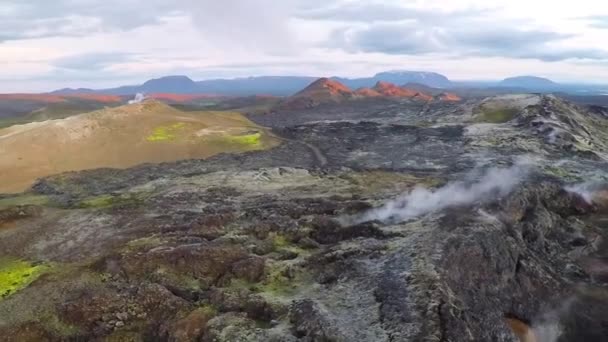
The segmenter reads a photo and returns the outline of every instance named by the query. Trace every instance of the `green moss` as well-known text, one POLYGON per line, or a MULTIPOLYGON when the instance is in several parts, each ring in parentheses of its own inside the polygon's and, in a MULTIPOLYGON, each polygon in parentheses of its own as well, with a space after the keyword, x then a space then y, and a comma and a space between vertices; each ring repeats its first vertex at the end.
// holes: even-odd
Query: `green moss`
POLYGON ((298 272, 284 264, 278 264, 269 267, 269 271, 263 282, 256 287, 257 292, 273 297, 280 297, 291 296, 297 293, 299 288, 310 281, 309 280, 304 273, 298 272))
POLYGON ((581 180, 581 177, 573 173, 562 168, 550 166, 547 166, 544 171, 549 174, 562 179, 570 181, 574 181, 581 180))
POLYGON ((275 250, 283 248, 288 247, 290 244, 286 237, 280 234, 275 233, 271 233, 270 236, 271 239, 275 250))
POLYGON ((204 314, 208 317, 211 318, 217 316, 218 312, 218 309, 212 305, 204 305, 199 308, 196 311, 202 312, 204 314))
POLYGON ((77 335, 81 330, 77 327, 64 322, 55 314, 51 312, 46 312, 38 316, 38 320, 43 326, 56 335, 63 337, 67 337, 77 335))
POLYGON ((271 233, 269 236, 272 242, 274 251, 288 251, 294 253, 298 255, 305 255, 309 254, 309 252, 288 240, 288 238, 281 234, 275 233, 271 233))
POLYGON ((21 195, 13 197, 9 197, 0 199, 0 208, 7 207, 27 205, 38 205, 43 206, 49 204, 51 200, 47 196, 26 194, 27 195, 21 195))
POLYGON ((88 198, 79 203, 78 207, 83 208, 94 208, 98 209, 109 208, 117 206, 135 206, 141 204, 145 198, 147 194, 137 194, 129 193, 116 196, 112 195, 104 195, 88 198))
POLYGON ((112 206, 114 200, 114 196, 108 195, 102 195, 104 196, 100 196, 87 199, 81 202, 81 207, 90 208, 103 208, 112 206))
POLYGON ((485 110, 478 114, 476 118, 475 117, 475 122, 482 123, 504 123, 509 121, 513 119, 517 114, 518 110, 514 108, 498 108, 500 109, 489 110, 485 110))
POLYGON ((26 261, 15 259, 9 259, 5 258, 0 260, 0 300, 9 296, 26 287, 34 281, 41 275, 47 271, 48 267, 44 265, 35 265, 26 261))
POLYGON ((108 342, 140 342, 146 340, 142 336, 141 332, 132 331, 118 330, 103 339, 103 341, 108 342))
POLYGON ((185 289, 197 291, 201 290, 201 281, 187 274, 179 273, 164 267, 159 267, 154 273, 149 276, 151 280, 162 284, 166 284, 183 289, 185 289))
POLYGON ((223 138, 229 143, 241 145, 254 146, 259 146, 262 144, 261 140, 262 134, 258 132, 255 133, 242 135, 228 135, 223 138))
POLYGON ((146 237, 130 241, 126 246, 132 249, 147 248, 148 248, 161 245, 165 241, 163 240, 157 236, 149 236, 151 237, 146 237))
POLYGON ((146 138, 147 141, 152 142, 172 141, 176 140, 180 132, 186 127, 186 123, 176 123, 174 124, 165 126, 161 126, 154 129, 153 133, 146 138))

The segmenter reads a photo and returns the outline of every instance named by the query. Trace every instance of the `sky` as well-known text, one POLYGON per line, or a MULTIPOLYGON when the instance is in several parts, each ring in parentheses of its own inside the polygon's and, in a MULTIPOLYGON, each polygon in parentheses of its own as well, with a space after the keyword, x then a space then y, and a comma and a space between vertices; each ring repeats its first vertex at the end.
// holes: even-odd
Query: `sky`
POLYGON ((419 70, 439 72, 454 80, 492 80, 518 75, 539 75, 563 82, 608 83, 608 2, 595 0, 560 1, 538 0, 279 0, 1 0, 0 9, 0 92, 36 92, 68 87, 100 88, 142 83, 148 79, 168 75, 187 75, 195 80, 266 75, 293 75, 362 77, 388 70, 419 70))

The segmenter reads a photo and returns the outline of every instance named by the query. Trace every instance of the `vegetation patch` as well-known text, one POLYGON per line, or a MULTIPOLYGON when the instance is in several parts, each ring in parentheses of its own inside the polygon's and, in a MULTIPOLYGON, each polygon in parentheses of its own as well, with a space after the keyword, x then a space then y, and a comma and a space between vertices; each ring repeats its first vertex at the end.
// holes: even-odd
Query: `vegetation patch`
POLYGON ((499 108, 497 109, 486 109, 477 115, 475 122, 480 123, 493 123, 497 124, 501 123, 505 123, 512 120, 518 113, 518 109, 514 108, 499 108))
POLYGON ((34 205, 43 206, 49 204, 50 201, 48 197, 43 195, 32 195, 28 194, 26 195, 12 196, 4 198, 0 198, 0 208, 29 205, 34 205))
POLYGON ((174 124, 165 126, 161 126, 154 129, 153 133, 146 138, 147 141, 152 142, 172 141, 176 140, 180 132, 186 127, 186 123, 176 123, 174 124))
POLYGON ((299 256, 304 255, 309 255, 310 253, 304 249, 298 246, 287 239, 284 235, 272 232, 269 237, 272 240, 273 250, 277 252, 282 251, 286 251, 292 253, 299 256))
POLYGON ((48 270, 48 267, 44 265, 36 265, 26 261, 15 259, 8 259, 0 259, 0 300, 4 299, 22 289, 26 287, 48 270))
POLYGON ((262 142, 261 143, 262 134, 259 132, 252 133, 243 135, 227 135, 224 139, 229 143, 238 145, 255 146, 261 146, 262 142))
POLYGON ((545 168, 545 172, 556 177, 566 180, 571 181, 577 181, 582 180, 581 177, 569 171, 562 168, 552 166, 548 166, 545 168))
POLYGON ((82 201, 77 207, 84 208, 92 208, 101 209, 114 207, 119 206, 135 206, 140 204, 143 202, 143 198, 141 194, 125 194, 116 196, 112 195, 104 195, 88 198, 82 201))

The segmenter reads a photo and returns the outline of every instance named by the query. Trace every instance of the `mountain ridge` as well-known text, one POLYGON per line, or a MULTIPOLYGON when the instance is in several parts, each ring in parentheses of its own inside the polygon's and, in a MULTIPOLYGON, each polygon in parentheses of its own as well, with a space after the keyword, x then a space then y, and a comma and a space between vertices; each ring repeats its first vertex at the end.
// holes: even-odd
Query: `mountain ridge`
MULTIPOLYGON (((93 92, 114 95, 132 95, 138 93, 160 93, 193 94, 205 93, 232 96, 240 96, 260 94, 268 94, 276 96, 291 96, 298 92, 320 77, 310 76, 262 76, 228 79, 216 79, 195 81, 185 75, 170 75, 149 80, 139 85, 128 85, 112 88, 95 90, 86 88, 64 88, 50 92, 50 94, 63 95, 78 93, 88 93, 93 92)), ((379 73, 371 77, 355 78, 330 77, 329 79, 335 80, 353 89, 373 87, 378 81, 385 81, 397 84, 417 83, 436 88, 448 88, 452 85, 448 78, 441 74, 423 71, 391 71, 379 73)))

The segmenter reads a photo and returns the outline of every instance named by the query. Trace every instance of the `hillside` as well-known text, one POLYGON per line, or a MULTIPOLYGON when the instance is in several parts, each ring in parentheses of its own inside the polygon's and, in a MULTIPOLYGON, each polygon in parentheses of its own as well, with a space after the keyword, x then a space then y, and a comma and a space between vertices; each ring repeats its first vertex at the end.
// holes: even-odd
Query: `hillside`
POLYGON ((333 103, 340 103, 347 100, 353 99, 355 95, 352 90, 339 82, 326 78, 320 78, 309 85, 305 88, 294 95, 288 98, 279 105, 280 108, 288 108, 292 109, 301 108, 311 108, 322 104, 333 103))
POLYGON ((223 152, 240 152, 260 149, 276 145, 277 141, 264 130, 237 113, 217 112, 182 112, 156 101, 147 101, 143 103, 102 110, 61 119, 14 126, 0 130, 0 168, 4 172, 0 184, 0 193, 22 191, 31 186, 37 178, 63 172, 106 167, 122 168, 150 162, 156 163, 183 159, 204 158, 223 152))
POLYGON ((381 81, 375 85, 373 89, 384 96, 389 97, 406 98, 410 98, 425 101, 429 101, 433 100, 433 96, 423 92, 403 87, 400 87, 395 84, 387 82, 381 81))

